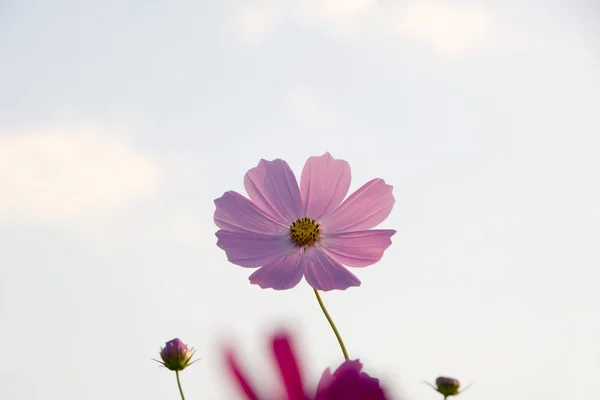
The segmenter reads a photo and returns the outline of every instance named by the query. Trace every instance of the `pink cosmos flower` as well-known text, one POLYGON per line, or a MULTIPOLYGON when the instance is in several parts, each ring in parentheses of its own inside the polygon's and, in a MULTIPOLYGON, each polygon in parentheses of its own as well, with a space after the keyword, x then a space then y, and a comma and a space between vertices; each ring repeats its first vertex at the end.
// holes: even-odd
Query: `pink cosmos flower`
MULTIPOLYGON (((388 399, 378 380, 361 371, 363 365, 357 360, 345 361, 332 375, 328 367, 324 372, 318 385, 316 394, 312 397, 305 390, 297 359, 292 348, 290 337, 284 333, 277 333, 272 340, 272 348, 274 356, 279 368, 286 395, 283 399, 292 400, 384 400, 388 399)), ((259 396, 240 367, 235 356, 231 350, 227 350, 226 355, 227 366, 247 400, 260 400, 265 398, 259 396)))
POLYGON ((360 285, 360 280, 343 266, 354 267, 364 267, 379 261, 390 244, 396 230, 372 230, 389 216, 395 201, 391 186, 381 179, 372 179, 346 198, 351 182, 350 166, 346 161, 334 159, 328 152, 321 156, 310 157, 303 168, 299 187, 292 171, 286 162, 280 159, 272 161, 261 160, 257 167, 250 169, 245 176, 244 183, 249 199, 234 191, 229 191, 215 201, 216 209, 214 216, 215 223, 220 229, 216 234, 218 240, 217 245, 225 251, 229 261, 243 267, 260 268, 250 276, 250 282, 264 288, 283 290, 296 286, 303 276, 313 288, 325 291, 337 289, 341 290, 360 285))

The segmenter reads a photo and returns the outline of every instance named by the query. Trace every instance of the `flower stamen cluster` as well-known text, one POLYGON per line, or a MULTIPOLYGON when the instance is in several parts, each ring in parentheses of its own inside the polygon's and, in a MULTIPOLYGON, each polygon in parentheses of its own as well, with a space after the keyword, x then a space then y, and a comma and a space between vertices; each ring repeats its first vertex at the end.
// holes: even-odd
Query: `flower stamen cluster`
POLYGON ((289 228, 290 230, 290 236, 296 244, 300 247, 306 247, 312 245, 316 243, 320 235, 320 224, 314 219, 307 217, 302 217, 304 218, 299 218, 292 223, 289 228))

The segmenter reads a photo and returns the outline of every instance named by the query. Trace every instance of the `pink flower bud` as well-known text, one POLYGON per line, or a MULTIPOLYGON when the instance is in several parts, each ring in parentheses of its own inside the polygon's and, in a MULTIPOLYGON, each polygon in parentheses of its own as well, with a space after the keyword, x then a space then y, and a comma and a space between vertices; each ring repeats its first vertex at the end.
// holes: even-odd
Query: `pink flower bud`
POLYGON ((165 343, 165 347, 161 348, 160 355, 162 360, 161 364, 170 370, 175 371, 180 371, 184 369, 193 362, 190 362, 192 357, 195 352, 194 348, 190 348, 182 342, 178 337, 165 343))

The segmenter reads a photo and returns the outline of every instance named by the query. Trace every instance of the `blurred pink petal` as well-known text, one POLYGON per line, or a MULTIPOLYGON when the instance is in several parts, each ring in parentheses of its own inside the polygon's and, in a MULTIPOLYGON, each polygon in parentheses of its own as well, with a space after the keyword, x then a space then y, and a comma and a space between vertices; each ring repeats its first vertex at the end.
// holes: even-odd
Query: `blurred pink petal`
POLYGON ((268 215, 280 222, 288 226, 291 221, 302 216, 303 216, 303 207, 297 182, 295 176, 287 163, 282 160, 279 159, 272 161, 261 160, 257 167, 250 169, 247 173, 244 180, 244 184, 250 198, 254 203, 268 215))
POLYGON ((278 364, 286 392, 289 400, 305 400, 304 388, 303 386, 302 379, 297 360, 292 348, 289 336, 282 334, 278 334, 273 337, 272 342, 273 353, 278 364))
POLYGON ((340 204, 347 194, 351 183, 351 174, 348 162, 334 159, 328 152, 321 156, 315 156, 308 159, 302 171, 300 186, 300 190, 303 202, 305 206, 304 214, 312 218, 319 219, 325 214, 335 209, 340 204))
MULTIPOLYGON (((302 377, 289 335, 284 332, 279 332, 273 336, 271 342, 273 355, 278 367, 285 391, 288 400, 310 400, 305 394, 302 382, 302 377)), ((237 363, 233 354, 230 350, 226 350, 225 354, 226 362, 229 371, 245 396, 249 400, 259 400, 260 398, 253 389, 237 363)))
POLYGON ((272 288, 276 290, 283 290, 291 288, 297 285, 303 277, 304 269, 302 254, 302 250, 297 248, 295 252, 287 253, 285 257, 273 263, 265 265, 253 273, 250 277, 250 283, 259 285, 262 288, 272 288))
POLYGON ((350 267, 364 267, 373 264, 381 259, 385 250, 391 245, 391 237, 397 232, 394 230, 367 230, 358 232, 336 233, 324 236, 321 242, 323 249, 333 260, 350 267))
POLYGON ((371 377, 362 371, 362 364, 357 360, 347 360, 332 375, 328 369, 324 372, 318 386, 315 400, 387 400, 384 390, 381 387, 378 379, 371 377))
POLYGON ((367 183, 349 196, 336 210, 322 218, 324 229, 326 228, 328 233, 350 232, 352 231, 367 230, 375 227, 388 217, 391 212, 395 201, 392 191, 393 187, 386 184, 384 180, 377 178, 367 183))
POLYGON ((242 372, 232 351, 228 350, 225 354, 226 362, 228 368, 236 380, 240 388, 248 400, 260 400, 255 391, 251 386, 246 377, 242 372))
POLYGON ((305 277, 310 286, 316 289, 324 291, 335 290, 344 290, 352 286, 359 286, 361 282, 358 278, 339 263, 328 256, 321 250, 314 248, 307 249, 305 257, 307 258, 305 270, 305 277))
MULTIPOLYGON (((286 395, 285 399, 290 400, 388 400, 380 384, 378 379, 371 377, 362 371, 362 364, 357 360, 344 361, 332 375, 328 367, 324 372, 318 384, 315 397, 307 393, 303 385, 302 372, 299 367, 298 359, 294 351, 290 336, 283 331, 272 336, 272 351, 280 373, 286 395)), ((232 352, 227 349, 225 356, 228 369, 246 399, 253 400, 259 400, 260 398, 250 384, 247 378, 242 372, 232 352)))
POLYGON ((217 245, 225 251, 229 261, 239 266, 252 268, 267 265, 282 258, 295 248, 287 235, 267 235, 255 233, 232 232, 221 230, 216 233, 218 240, 217 245))
POLYGON ((254 203, 237 192, 230 191, 224 193, 223 196, 215 200, 216 210, 214 216, 214 220, 217 226, 224 230, 236 232, 250 232, 273 235, 282 234, 287 234, 288 230, 288 225, 278 222, 274 220, 258 208, 254 203))
POLYGON ((315 400, 323 399, 323 397, 329 389, 329 387, 333 384, 335 379, 330 370, 330 368, 326 368, 321 377, 318 383, 317 388, 315 400))

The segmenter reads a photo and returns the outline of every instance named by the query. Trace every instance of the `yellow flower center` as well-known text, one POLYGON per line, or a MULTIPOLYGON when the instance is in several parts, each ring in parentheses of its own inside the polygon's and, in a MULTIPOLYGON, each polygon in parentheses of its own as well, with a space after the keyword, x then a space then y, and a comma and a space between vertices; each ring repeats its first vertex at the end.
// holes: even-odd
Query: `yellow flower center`
POLYGON ((298 246, 303 247, 310 246, 317 242, 320 234, 320 224, 314 219, 306 217, 296 219, 290 226, 290 236, 298 246))

